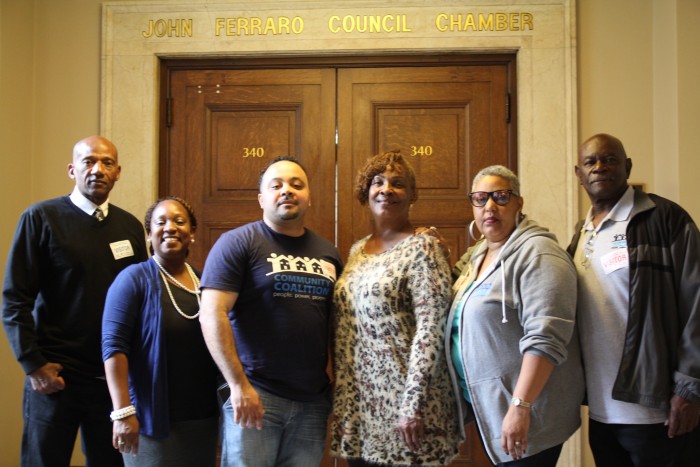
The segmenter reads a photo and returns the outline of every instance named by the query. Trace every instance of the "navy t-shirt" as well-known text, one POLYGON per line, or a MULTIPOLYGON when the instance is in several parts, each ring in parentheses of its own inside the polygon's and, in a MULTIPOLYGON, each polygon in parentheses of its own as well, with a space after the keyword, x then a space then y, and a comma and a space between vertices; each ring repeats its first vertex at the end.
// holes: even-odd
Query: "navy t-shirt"
POLYGON ((333 286, 342 269, 339 253, 330 242, 308 230, 301 237, 290 237, 273 231, 261 220, 227 232, 221 236, 208 255, 201 280, 201 287, 235 292, 239 295, 229 316, 235 337, 237 351, 245 372, 251 383, 281 397, 299 401, 311 401, 322 396, 329 384, 326 372, 333 286))

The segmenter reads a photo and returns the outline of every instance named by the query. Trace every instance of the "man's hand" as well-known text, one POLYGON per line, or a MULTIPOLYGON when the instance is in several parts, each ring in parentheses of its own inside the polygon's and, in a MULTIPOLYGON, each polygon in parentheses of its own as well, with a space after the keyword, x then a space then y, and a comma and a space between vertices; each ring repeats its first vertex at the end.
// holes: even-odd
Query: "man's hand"
POLYGON ((50 362, 28 374, 33 390, 42 395, 51 394, 63 390, 65 387, 65 381, 59 374, 63 368, 61 364, 50 362))
POLYGON ((665 423, 668 427, 668 437, 671 438, 685 434, 691 431, 697 426, 700 419, 700 405, 689 401, 677 395, 673 395, 671 399, 671 406, 668 418, 665 423))
POLYGON ((241 385, 229 385, 231 390, 230 398, 234 415, 234 422, 245 428, 256 428, 261 431, 263 424, 263 418, 264 410, 258 394, 251 385, 249 383, 241 385))

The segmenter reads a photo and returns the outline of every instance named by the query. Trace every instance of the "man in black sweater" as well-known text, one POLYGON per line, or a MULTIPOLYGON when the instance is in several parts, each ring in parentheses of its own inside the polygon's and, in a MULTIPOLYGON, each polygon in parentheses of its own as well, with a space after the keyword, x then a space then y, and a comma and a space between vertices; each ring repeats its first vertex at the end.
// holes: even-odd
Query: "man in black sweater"
POLYGON ((20 218, 8 259, 3 290, 2 317, 4 327, 15 356, 27 375, 24 390, 24 426, 21 458, 22 466, 68 466, 78 429, 81 428, 83 447, 88 466, 107 466, 122 465, 121 455, 112 447, 112 426, 109 416, 112 409, 101 359, 101 320, 106 293, 115 276, 127 266, 148 259, 142 225, 134 216, 108 202, 109 194, 121 173, 116 146, 101 136, 91 136, 80 141, 74 146, 72 163, 68 164, 68 176, 76 182, 70 195, 39 202, 29 207, 20 218))

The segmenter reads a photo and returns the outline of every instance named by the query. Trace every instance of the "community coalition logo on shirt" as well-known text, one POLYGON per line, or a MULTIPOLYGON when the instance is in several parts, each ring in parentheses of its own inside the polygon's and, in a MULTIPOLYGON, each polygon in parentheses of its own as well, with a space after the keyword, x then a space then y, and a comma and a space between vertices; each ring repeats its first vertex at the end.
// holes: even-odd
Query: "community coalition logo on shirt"
POLYGON ((611 243, 611 248, 615 249, 618 248, 627 248, 626 234, 624 233, 620 233, 622 234, 616 234, 613 236, 613 240, 611 243))
POLYGON ((331 263, 322 259, 303 257, 298 257, 291 255, 278 255, 273 252, 267 260, 272 266, 272 271, 266 275, 273 275, 274 283, 273 297, 319 300, 325 300, 331 293, 336 276, 335 266, 331 263))

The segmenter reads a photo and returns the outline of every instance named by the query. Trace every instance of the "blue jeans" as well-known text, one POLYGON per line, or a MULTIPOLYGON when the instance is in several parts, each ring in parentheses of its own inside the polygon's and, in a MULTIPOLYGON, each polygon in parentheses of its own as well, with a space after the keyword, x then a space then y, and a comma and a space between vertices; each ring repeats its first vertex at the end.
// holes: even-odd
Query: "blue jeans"
POLYGON ((231 400, 227 398, 222 407, 222 424, 223 426, 221 467, 317 467, 320 463, 324 452, 327 424, 331 406, 330 391, 317 401, 309 402, 299 402, 277 396, 256 387, 264 408, 263 429, 244 428, 234 422, 231 400))
POLYGON ((157 439, 141 434, 139 436, 139 450, 137 455, 123 453, 124 465, 128 467, 189 467, 193 466, 202 467, 215 467, 218 436, 218 416, 205 419, 170 422, 170 432, 168 437, 163 439, 157 439))
POLYGON ((26 467, 68 467, 79 427, 82 435, 82 446, 88 467, 123 466, 121 455, 112 447, 112 423, 109 418, 112 406, 105 380, 95 378, 77 380, 65 375, 66 385, 64 390, 48 395, 40 395, 33 390, 28 376, 25 381, 23 407, 24 426, 21 453, 21 466, 26 467))

